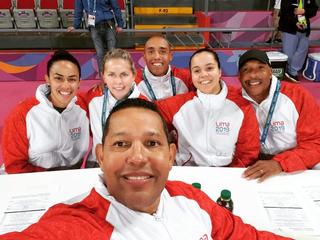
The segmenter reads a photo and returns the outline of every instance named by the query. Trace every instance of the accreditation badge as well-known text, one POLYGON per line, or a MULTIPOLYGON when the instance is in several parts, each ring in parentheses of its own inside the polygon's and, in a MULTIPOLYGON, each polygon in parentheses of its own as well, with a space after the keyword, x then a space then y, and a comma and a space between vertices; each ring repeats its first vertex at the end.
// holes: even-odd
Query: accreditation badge
POLYGON ((95 25, 95 15, 93 15, 89 14, 88 17, 88 24, 89 28, 90 26, 94 27, 95 25))

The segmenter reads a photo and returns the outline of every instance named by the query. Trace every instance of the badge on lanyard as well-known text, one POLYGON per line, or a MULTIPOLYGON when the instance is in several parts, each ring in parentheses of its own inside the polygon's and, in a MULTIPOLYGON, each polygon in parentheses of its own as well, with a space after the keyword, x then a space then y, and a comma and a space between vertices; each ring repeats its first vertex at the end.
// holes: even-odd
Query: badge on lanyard
POLYGON ((89 14, 88 17, 88 26, 90 26, 94 27, 95 25, 95 15, 93 15, 89 14))

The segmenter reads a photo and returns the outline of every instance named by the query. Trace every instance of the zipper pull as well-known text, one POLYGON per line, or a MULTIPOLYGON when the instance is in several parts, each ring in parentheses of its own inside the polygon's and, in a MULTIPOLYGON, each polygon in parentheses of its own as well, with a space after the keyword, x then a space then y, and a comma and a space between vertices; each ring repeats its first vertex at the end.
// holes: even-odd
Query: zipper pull
POLYGON ((161 221, 161 217, 159 216, 155 213, 153 214, 152 214, 156 221, 161 221))

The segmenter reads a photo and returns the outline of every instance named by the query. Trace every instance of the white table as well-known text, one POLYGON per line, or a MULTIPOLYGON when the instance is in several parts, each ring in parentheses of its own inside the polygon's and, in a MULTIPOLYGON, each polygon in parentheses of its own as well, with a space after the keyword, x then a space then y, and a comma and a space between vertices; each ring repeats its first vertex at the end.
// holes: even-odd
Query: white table
MULTIPOLYGON (((188 183, 199 182, 202 186, 202 190, 215 200, 218 198, 222 189, 227 189, 231 191, 234 204, 234 214, 238 215, 246 222, 262 230, 270 230, 299 239, 320 239, 320 171, 312 170, 294 174, 285 174, 269 179, 261 184, 254 180, 248 181, 240 177, 244 168, 220 168, 198 167, 173 167, 168 179, 175 180, 181 180, 188 183), (311 229, 303 231, 290 229, 296 220, 299 228, 304 224, 311 229), (305 219, 304 223, 299 223, 299 217, 305 219), (287 226, 278 227, 282 224, 287 226)), ((0 175, 0 233, 10 229, 21 228, 37 220, 49 206, 59 202, 63 202, 80 195, 71 201, 78 200, 91 190, 97 179, 100 169, 82 169, 73 170, 37 173, 6 175, 0 175), (20 207, 25 204, 26 212, 31 209, 34 214, 25 224, 8 227, 8 223, 15 223, 21 221, 20 207)))

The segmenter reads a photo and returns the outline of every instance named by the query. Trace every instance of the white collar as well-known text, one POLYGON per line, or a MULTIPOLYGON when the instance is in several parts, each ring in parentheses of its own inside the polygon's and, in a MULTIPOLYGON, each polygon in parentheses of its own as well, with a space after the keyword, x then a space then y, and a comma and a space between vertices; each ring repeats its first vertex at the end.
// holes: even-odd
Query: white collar
MULTIPOLYGON (((133 87, 133 91, 132 92, 127 98, 138 98, 140 96, 140 92, 136 84, 134 82, 132 86, 133 87)), ((108 90, 108 103, 111 108, 115 105, 118 100, 112 95, 109 89, 108 90)))
POLYGON ((228 90, 227 86, 223 80, 220 80, 221 87, 221 91, 217 94, 207 94, 200 92, 202 91, 197 90, 197 95, 204 108, 208 110, 215 110, 220 109, 223 105, 225 101, 228 91, 228 90))
POLYGON ((255 101, 255 100, 250 97, 243 87, 242 88, 242 96, 246 99, 252 103, 256 105, 265 104, 263 103, 271 101, 273 96, 276 89, 276 87, 278 79, 273 75, 272 74, 271 84, 267 98, 264 99, 260 104, 255 101))
POLYGON ((166 82, 171 80, 171 66, 169 65, 167 73, 163 76, 154 76, 149 70, 147 66, 146 65, 144 69, 145 75, 147 79, 151 85, 159 83, 166 82))
MULTIPOLYGON (((107 187, 104 182, 103 173, 100 173, 98 176, 98 180, 94 187, 97 193, 105 199, 111 202, 111 204, 113 204, 120 205, 122 209, 125 209, 133 213, 143 214, 147 214, 148 213, 139 212, 131 209, 127 207, 115 199, 108 191, 107 187)), ((153 216, 161 218, 163 217, 164 208, 164 204, 165 198, 169 198, 169 194, 165 188, 164 188, 162 192, 161 191, 160 201, 156 213, 152 214, 153 216)))
MULTIPOLYGON (((50 86, 49 88, 48 84, 42 84, 40 85, 39 85, 36 91, 36 99, 41 103, 46 105, 50 107, 56 111, 52 103, 48 98, 48 94, 50 94, 50 86)), ((68 109, 72 108, 75 104, 76 100, 77 102, 77 98, 78 97, 74 96, 69 103, 66 108, 67 109, 68 109)))

